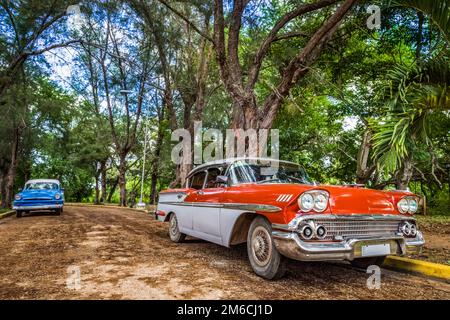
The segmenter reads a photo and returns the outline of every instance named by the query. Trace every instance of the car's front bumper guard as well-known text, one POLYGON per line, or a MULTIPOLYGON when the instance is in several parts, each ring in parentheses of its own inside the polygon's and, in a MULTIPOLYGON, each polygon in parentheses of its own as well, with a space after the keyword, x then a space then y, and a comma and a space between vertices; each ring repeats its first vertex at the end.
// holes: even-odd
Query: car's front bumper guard
POLYGON ((55 209, 59 209, 63 207, 63 204, 49 204, 47 205, 38 205, 34 206, 32 205, 16 206, 18 205, 13 206, 13 210, 42 210, 55 209))
POLYGON ((425 242, 423 238, 422 233, 418 231, 416 237, 411 239, 400 236, 384 236, 353 238, 344 240, 337 242, 309 241, 303 241, 296 232, 292 231, 273 230, 272 234, 276 247, 281 254, 289 258, 297 260, 306 261, 339 260, 352 260, 356 258, 362 257, 362 253, 361 246, 371 244, 390 243, 391 255, 402 255, 420 253, 422 247, 425 242))

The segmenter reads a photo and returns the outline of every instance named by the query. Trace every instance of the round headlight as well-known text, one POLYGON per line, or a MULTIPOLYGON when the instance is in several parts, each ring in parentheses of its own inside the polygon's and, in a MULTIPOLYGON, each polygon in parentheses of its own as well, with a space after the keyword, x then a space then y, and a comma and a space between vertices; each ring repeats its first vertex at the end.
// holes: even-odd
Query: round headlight
POLYGON ((400 230, 407 236, 409 236, 411 233, 411 224, 409 222, 405 222, 401 227, 400 230))
POLYGON ((407 199, 404 198, 400 200, 397 205, 398 209, 401 212, 399 213, 404 213, 408 212, 409 208, 409 204, 407 199))
POLYGON ((300 234, 304 239, 309 240, 313 237, 313 229, 308 225, 304 226, 303 226, 300 231, 300 234))
POLYGON ((311 194, 307 193, 304 193, 299 199, 299 206, 301 209, 301 210, 306 212, 311 210, 314 206, 314 198, 311 194))
POLYGON ((21 199, 21 195, 17 194, 16 196, 15 194, 15 200, 20 200, 21 199))
POLYGON ((322 194, 317 194, 314 198, 314 209, 319 212, 321 212, 325 210, 327 206, 327 198, 322 194))
POLYGON ((321 226, 318 226, 316 230, 316 234, 319 239, 324 239, 327 233, 326 228, 324 226, 320 225, 321 226))
POLYGON ((409 210, 407 210, 411 213, 416 213, 418 209, 418 204, 416 200, 412 198, 411 197, 408 201, 409 206, 409 210))
POLYGON ((61 195, 57 193, 56 195, 55 193, 55 199, 57 200, 61 198, 61 195))

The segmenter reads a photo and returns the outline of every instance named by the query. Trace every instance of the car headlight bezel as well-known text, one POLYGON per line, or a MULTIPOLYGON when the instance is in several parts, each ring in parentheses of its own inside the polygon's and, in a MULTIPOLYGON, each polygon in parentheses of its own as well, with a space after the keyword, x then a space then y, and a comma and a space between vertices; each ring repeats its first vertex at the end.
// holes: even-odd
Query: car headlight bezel
POLYGON ((61 199, 61 195, 58 193, 56 193, 54 197, 55 197, 56 200, 60 200, 61 199))
POLYGON ((405 214, 410 213, 408 214, 413 214, 417 212, 419 206, 417 197, 411 196, 405 196, 400 199, 397 203, 397 208, 400 213, 405 214))
POLYGON ((19 194, 16 194, 14 198, 16 200, 21 200, 22 198, 23 197, 19 194))
POLYGON ((306 213, 313 211, 319 213, 324 212, 328 208, 329 194, 326 190, 309 190, 302 193, 298 198, 298 205, 301 211, 306 213), (312 203, 312 205, 305 205, 308 203, 312 203))

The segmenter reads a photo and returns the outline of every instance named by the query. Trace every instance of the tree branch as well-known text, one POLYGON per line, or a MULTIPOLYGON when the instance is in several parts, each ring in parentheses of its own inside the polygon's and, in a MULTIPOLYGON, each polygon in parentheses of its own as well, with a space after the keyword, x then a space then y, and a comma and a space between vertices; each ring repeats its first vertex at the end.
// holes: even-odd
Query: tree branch
POLYGON ((238 53, 239 39, 241 24, 242 17, 245 7, 249 0, 233 0, 233 7, 228 35, 228 63, 229 73, 234 86, 239 87, 238 91, 242 91, 242 71, 240 66, 238 53))
POLYGON ((325 44, 330 38, 337 28, 344 17, 356 1, 357 0, 346 0, 337 10, 314 34, 300 53, 294 58, 291 61, 284 71, 283 77, 277 87, 266 99, 260 116, 261 122, 261 128, 270 128, 273 120, 284 98, 292 87, 297 83, 300 78, 306 74, 310 66, 315 60, 325 44))
POLYGON ((279 31, 289 22, 293 19, 301 15, 330 5, 335 3, 340 0, 322 0, 311 4, 307 4, 300 6, 293 10, 287 13, 279 19, 260 46, 257 52, 254 57, 253 62, 249 70, 248 82, 247 85, 246 90, 252 90, 256 84, 263 59, 272 43, 276 38, 279 31))
POLYGON ((172 12, 183 20, 193 28, 199 35, 203 37, 209 41, 214 44, 214 41, 209 35, 202 31, 191 21, 180 12, 167 3, 165 0, 157 0, 172 12))

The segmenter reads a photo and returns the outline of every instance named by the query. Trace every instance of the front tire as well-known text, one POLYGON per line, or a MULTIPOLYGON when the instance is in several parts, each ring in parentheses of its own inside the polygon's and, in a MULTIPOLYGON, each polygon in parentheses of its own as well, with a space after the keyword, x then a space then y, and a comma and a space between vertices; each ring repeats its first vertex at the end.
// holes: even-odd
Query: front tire
POLYGON ((61 208, 57 208, 55 211, 56 215, 60 215, 62 211, 62 209, 61 208))
POLYGON ((367 269, 369 266, 374 265, 381 267, 386 257, 387 256, 380 256, 376 257, 357 258, 351 261, 350 262, 353 267, 364 269, 367 269))
POLYGON ((17 218, 21 218, 22 216, 22 211, 18 210, 16 212, 16 216, 17 218))
POLYGON ((281 278, 285 273, 285 259, 277 250, 271 235, 272 229, 271 225, 264 217, 256 217, 251 223, 247 237, 247 250, 250 263, 255 273, 259 276, 269 280, 281 278))
POLYGON ((169 223, 169 233, 170 239, 174 242, 179 243, 184 241, 186 237, 186 234, 180 232, 179 227, 178 221, 175 213, 170 214, 169 223))

